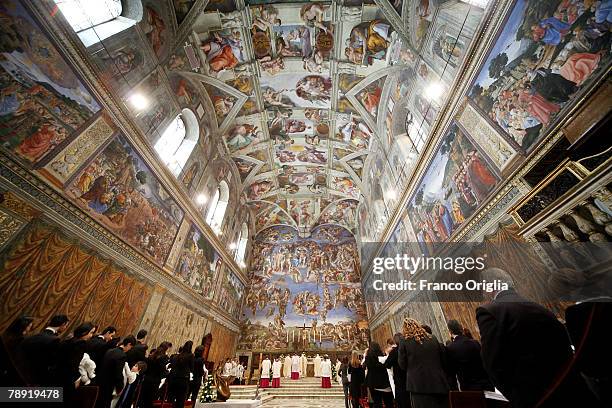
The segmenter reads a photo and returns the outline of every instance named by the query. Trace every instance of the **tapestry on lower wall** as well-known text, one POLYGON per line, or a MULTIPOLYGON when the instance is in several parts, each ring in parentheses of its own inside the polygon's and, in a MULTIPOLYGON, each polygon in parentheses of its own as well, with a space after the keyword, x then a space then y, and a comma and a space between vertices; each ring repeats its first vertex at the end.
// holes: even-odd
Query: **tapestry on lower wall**
POLYGON ((360 266, 355 239, 349 231, 339 226, 323 226, 313 229, 311 236, 307 238, 300 237, 292 227, 276 226, 260 232, 254 242, 252 267, 250 272, 251 286, 246 298, 243 324, 239 348, 258 350, 349 350, 366 348, 369 335, 367 319, 360 281, 360 266))
POLYGON ((148 344, 152 347, 156 347, 163 341, 170 341, 173 345, 172 353, 176 352, 186 341, 191 340, 196 345, 201 344, 202 340, 206 333, 205 330, 208 323, 208 318, 197 313, 172 297, 165 295, 160 303, 159 307, 148 334, 148 344))
POLYGON ((0 330, 4 330, 14 319, 23 314, 34 317, 34 331, 44 328, 51 317, 56 314, 67 314, 70 320, 69 330, 81 323, 89 321, 101 327, 112 325, 116 327, 119 335, 123 337, 136 331, 152 292, 151 286, 145 282, 129 275, 109 260, 101 257, 94 251, 84 246, 58 228, 34 221, 0 255, 0 298, 4 299, 0 307, 0 330))
POLYGON ((236 338, 238 337, 238 333, 232 331, 227 328, 222 326, 218 323, 212 322, 207 330, 212 336, 212 343, 208 355, 208 361, 214 362, 216 367, 222 364, 226 358, 230 358, 235 356, 235 350, 236 338))

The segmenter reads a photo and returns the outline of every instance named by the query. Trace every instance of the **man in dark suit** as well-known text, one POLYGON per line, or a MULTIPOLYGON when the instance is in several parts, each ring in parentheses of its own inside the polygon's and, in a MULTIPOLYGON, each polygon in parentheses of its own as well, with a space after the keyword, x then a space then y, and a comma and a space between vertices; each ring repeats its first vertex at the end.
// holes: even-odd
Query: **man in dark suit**
POLYGON ((112 326, 107 326, 101 333, 96 336, 92 337, 87 343, 87 352, 92 360, 95 362, 97 367, 101 366, 104 355, 112 346, 110 342, 116 333, 116 329, 112 326))
POLYGON ((493 383, 511 403, 514 408, 532 408, 542 400, 546 400, 538 407, 590 406, 586 396, 584 382, 572 375, 556 391, 553 395, 547 395, 555 387, 572 357, 572 351, 567 333, 564 327, 551 312, 540 305, 522 298, 515 292, 513 280, 508 273, 498 268, 491 268, 482 272, 481 279, 488 282, 499 281, 508 285, 508 290, 484 292, 484 297, 491 301, 476 309, 476 316, 481 335, 483 365, 493 383))
POLYGON ((609 350, 609 324, 612 320, 612 297, 607 297, 589 298, 585 301, 568 307, 565 312, 566 325, 571 339, 576 349, 575 366, 587 383, 590 389, 602 406, 612 407, 612 376, 609 371, 612 366, 612 354, 609 350))
POLYGON ((410 396, 406 389, 406 371, 400 367, 398 360, 400 342, 403 338, 402 334, 396 333, 393 338, 393 345, 389 345, 388 356, 384 364, 386 369, 393 369, 393 378, 395 386, 395 399, 398 408, 410 408, 410 396))
POLYGON ((136 337, 137 343, 127 354, 127 360, 130 368, 134 366, 138 361, 145 361, 146 353, 148 346, 146 343, 146 337, 148 333, 146 330, 142 329, 138 331, 136 337))
POLYGON ((456 320, 449 320, 447 325, 453 339, 446 345, 446 353, 449 371, 451 375, 457 377, 462 391, 488 390, 493 391, 494 389, 483 367, 481 356, 481 347, 478 341, 469 338, 463 335, 463 329, 460 323, 456 320))
POLYGON ((412 407, 419 408, 448 408, 448 401, 449 385, 444 367, 446 366, 444 345, 440 344, 435 336, 427 333, 420 323, 411 318, 405 318, 403 331, 404 337, 398 347, 398 365, 406 371, 406 390, 410 395, 412 407))
POLYGON ((40 333, 25 338, 21 345, 21 349, 24 357, 25 375, 28 385, 41 386, 59 385, 57 378, 54 375, 57 362, 56 360, 60 345, 60 335, 66 330, 69 320, 66 315, 55 315, 50 320, 47 327, 40 333))
POLYGON ((120 394, 124 386, 123 370, 127 359, 126 353, 137 343, 135 337, 130 335, 124 339, 119 347, 113 348, 107 351, 103 358, 101 368, 99 375, 99 390, 98 399, 96 405, 97 408, 109 408, 113 395, 114 390, 118 396, 120 394))

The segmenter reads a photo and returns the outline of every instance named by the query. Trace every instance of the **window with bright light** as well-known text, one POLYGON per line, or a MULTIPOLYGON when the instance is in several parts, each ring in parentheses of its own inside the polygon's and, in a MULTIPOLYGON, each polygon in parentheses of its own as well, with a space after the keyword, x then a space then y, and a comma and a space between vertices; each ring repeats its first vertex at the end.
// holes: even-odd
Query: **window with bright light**
POLYGON ((246 223, 243 223, 241 229, 238 240, 238 244, 237 249, 235 255, 235 259, 238 264, 242 266, 244 265, 244 261, 248 242, 248 227, 246 223))
POLYGON ((406 133, 411 142, 412 146, 417 153, 420 153, 425 143, 425 135, 422 129, 422 123, 418 123, 416 118, 409 112, 408 112, 405 123, 405 127, 406 133))
POLYGON ((108 38, 133 26, 142 19, 143 8, 140 0, 55 0, 55 3, 67 21, 78 35, 81 40, 86 47, 96 44, 108 38))
POLYGON ((216 234, 220 234, 225 213, 228 205, 229 197, 229 187, 225 181, 221 181, 209 205, 206 217, 206 222, 216 234))
POLYGON ((191 119, 190 116, 194 113, 185 108, 169 125, 154 146, 156 151, 174 176, 178 177, 187 162, 197 143, 198 139, 198 131, 197 120, 194 115, 191 119))
POLYGON ((112 20, 121 15, 123 9, 121 0, 55 0, 56 4, 66 19, 77 33, 82 31, 112 20))

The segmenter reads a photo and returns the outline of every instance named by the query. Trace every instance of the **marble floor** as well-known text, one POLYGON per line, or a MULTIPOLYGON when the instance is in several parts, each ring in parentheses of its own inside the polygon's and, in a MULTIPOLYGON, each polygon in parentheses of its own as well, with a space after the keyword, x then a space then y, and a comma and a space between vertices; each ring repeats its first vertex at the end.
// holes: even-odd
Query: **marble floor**
POLYGON ((276 398, 261 405, 261 408, 344 408, 344 399, 310 399, 304 398, 303 400, 299 399, 276 399, 276 398))

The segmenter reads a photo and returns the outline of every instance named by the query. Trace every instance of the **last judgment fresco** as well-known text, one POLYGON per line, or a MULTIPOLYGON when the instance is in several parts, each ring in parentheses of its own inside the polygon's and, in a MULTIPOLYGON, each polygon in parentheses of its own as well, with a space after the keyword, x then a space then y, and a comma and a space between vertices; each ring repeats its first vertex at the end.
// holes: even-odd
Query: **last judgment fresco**
POLYGON ((253 249, 254 258, 251 267, 251 286, 246 297, 242 335, 239 346, 260 350, 297 350, 316 349, 343 350, 362 349, 367 346, 369 332, 360 281, 360 269, 355 238, 346 229, 336 226, 322 226, 314 229, 309 238, 300 237, 293 228, 282 226, 267 228, 257 236, 253 249))

